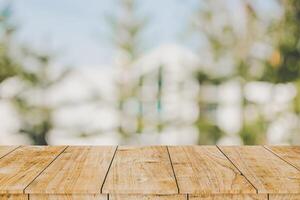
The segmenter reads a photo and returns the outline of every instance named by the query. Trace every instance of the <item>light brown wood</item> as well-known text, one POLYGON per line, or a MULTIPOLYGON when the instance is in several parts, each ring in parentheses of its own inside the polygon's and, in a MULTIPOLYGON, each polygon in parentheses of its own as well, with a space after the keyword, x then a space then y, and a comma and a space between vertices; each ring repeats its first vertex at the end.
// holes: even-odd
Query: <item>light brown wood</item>
POLYGON ((259 146, 244 146, 242 147, 220 147, 221 149, 227 156, 238 168, 255 187, 258 191, 258 193, 272 193, 270 194, 279 193, 300 193, 300 175, 299 171, 272 153, 267 150, 263 147, 259 146))
POLYGON ((0 184, 0 200, 86 200, 202 200, 300 200, 300 170, 298 169, 300 160, 300 147, 264 146, 218 147, 214 146, 160 146, 120 147, 104 146, 74 146, 70 147, 60 146, 23 146, 19 147, 0 146, 0 184))
POLYGON ((193 195, 189 196, 189 200, 268 200, 267 195, 261 195, 263 194, 257 195, 254 194, 250 195, 251 194, 247 195, 246 194, 244 195, 230 194, 228 195, 199 195, 197 196, 193 195))
POLYGON ((187 200, 187 199, 186 195, 110 195, 109 198, 109 200, 187 200))
POLYGON ((31 146, 29 147, 21 147, 1 159, 0 160, 0 193, 12 194, 19 193, 23 193, 23 191, 29 183, 31 183, 54 159, 66 148, 62 146, 31 146))
POLYGON ((17 146, 0 146, 0 159, 11 152, 17 148, 19 147, 17 146))
POLYGON ((174 194, 178 193, 178 189, 176 185, 176 181, 173 172, 168 153, 167 148, 163 146, 150 146, 146 147, 119 147, 116 154, 106 180, 102 191, 103 193, 126 194, 174 194))
POLYGON ((266 148, 267 148, 275 154, 282 158, 284 160, 289 163, 295 167, 299 170, 300 170, 300 146, 266 146, 266 148))
POLYGON ((215 194, 224 193, 228 194, 241 193, 256 193, 255 189, 240 173, 235 167, 222 153, 217 147, 213 146, 175 146, 169 148, 170 155, 177 180, 180 193, 197 194, 215 194))
POLYGON ((285 194, 283 195, 271 195, 269 196, 269 200, 300 200, 300 195, 285 194))
POLYGON ((13 194, 9 194, 7 195, 0 195, 0 200, 28 200, 28 195, 21 194, 17 194, 11 195, 13 194))
POLYGON ((24 193, 37 194, 96 194, 101 192, 101 188, 103 184, 106 173, 107 174, 109 166, 112 160, 116 147, 70 147, 68 148, 32 183, 28 187, 24 193))
POLYGON ((96 194, 84 195, 46 195, 32 194, 34 195, 30 195, 30 200, 108 200, 107 195, 96 194))

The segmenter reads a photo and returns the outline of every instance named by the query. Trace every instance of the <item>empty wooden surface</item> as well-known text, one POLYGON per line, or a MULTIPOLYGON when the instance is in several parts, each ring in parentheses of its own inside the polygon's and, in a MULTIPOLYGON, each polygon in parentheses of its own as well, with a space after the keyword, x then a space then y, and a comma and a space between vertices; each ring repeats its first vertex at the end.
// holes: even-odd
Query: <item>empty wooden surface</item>
POLYGON ((72 195, 53 195, 45 194, 47 195, 39 194, 32 194, 34 195, 30 195, 30 200, 108 200, 108 199, 107 195, 99 194, 80 195, 76 194, 72 195))
POLYGON ((174 194, 178 193, 176 182, 169 157, 167 149, 165 146, 158 146, 154 147, 119 147, 112 164, 111 168, 108 173, 102 192, 105 193, 128 194, 174 194))
POLYGON ((270 150, 275 154, 279 156, 281 158, 295 167, 299 170, 300 170, 300 146, 266 146, 266 148, 270 150))
POLYGON ((187 199, 186 195, 126 195, 122 194, 124 195, 111 195, 109 196, 109 200, 185 200, 187 199))
POLYGON ((110 164, 112 160, 116 147, 69 147, 36 179, 32 182, 25 192, 27 193, 38 194, 42 193, 49 194, 96 194, 101 192, 101 188, 104 182, 104 179, 107 172, 110 164))
POLYGON ((255 195, 251 194, 241 195, 234 194, 231 194, 227 195, 202 195, 198 196, 196 195, 191 195, 189 198, 189 200, 268 200, 268 199, 267 195, 255 195))
POLYGON ((176 176, 180 192, 182 193, 197 194, 215 194, 224 193, 228 194, 235 193, 256 193, 255 189, 247 180, 223 154, 217 147, 213 146, 175 146, 173 147, 169 147, 169 151, 176 176))
POLYGON ((0 146, 0 200, 131 200, 265 200, 300 200, 300 172, 299 168, 300 156, 300 147, 266 146, 238 146, 234 147, 200 146, 152 146, 130 147, 121 146, 117 147, 111 146, 21 146, 0 146))
POLYGON ((269 195, 269 200, 300 200, 300 195, 290 194, 273 195, 272 195, 273 194, 269 195))
POLYGON ((252 183, 259 193, 267 193, 271 194, 276 193, 300 193, 300 171, 295 168, 278 157, 263 147, 259 146, 246 146, 242 147, 219 147, 224 153, 237 167, 248 180, 252 183))
POLYGON ((22 194, 11 194, 3 195, 4 194, 0 195, 0 200, 28 200, 28 195, 22 194))
POLYGON ((0 158, 1 158, 11 152, 17 148, 19 147, 17 146, 0 146, 0 158))
POLYGON ((66 147, 60 146, 29 146, 27 147, 21 147, 4 157, 0 159, 0 193, 11 193, 9 194, 18 193, 23 193, 24 189, 57 157, 66 147))

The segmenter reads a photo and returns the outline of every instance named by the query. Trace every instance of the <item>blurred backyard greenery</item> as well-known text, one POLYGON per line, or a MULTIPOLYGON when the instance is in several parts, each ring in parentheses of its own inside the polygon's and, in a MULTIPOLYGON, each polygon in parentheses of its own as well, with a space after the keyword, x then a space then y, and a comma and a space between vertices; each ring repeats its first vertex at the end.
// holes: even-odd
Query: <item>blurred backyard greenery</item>
MULTIPOLYGON (((41 52, 16 40, 15 35, 19 30, 12 3, 5 3, 0 9, 0 110, 3 114, 2 119, 6 118, 5 110, 9 110, 13 119, 5 121, 13 128, 5 129, 6 125, 0 126, 0 144, 14 143, 49 144, 72 143, 79 144, 248 144, 300 144, 300 0, 275 1, 283 12, 275 17, 266 19, 257 9, 257 3, 244 0, 239 0, 240 10, 235 15, 245 20, 235 21, 228 2, 219 0, 202 1, 191 18, 187 20, 187 27, 182 34, 187 42, 193 43, 194 48, 182 47, 163 44, 149 53, 143 46, 145 39, 142 34, 151 20, 151 16, 137 16, 136 12, 141 3, 134 0, 118 0, 118 11, 113 10, 105 19, 110 31, 107 40, 114 48, 115 63, 110 67, 110 75, 106 75, 100 68, 91 72, 93 77, 100 82, 100 89, 94 86, 91 90, 81 89, 90 94, 78 98, 70 96, 68 100, 52 101, 51 95, 62 85, 72 84, 67 90, 80 90, 81 80, 73 85, 74 74, 81 76, 81 72, 71 66, 62 67, 58 69, 52 66, 56 58, 51 51, 41 52), (66 109, 82 107, 84 114, 70 111, 67 116, 56 117, 66 109), (77 115, 78 120, 72 123, 63 120, 77 115), (92 120, 96 115, 102 115, 102 120, 92 120), (108 85, 104 92, 101 84, 108 85), (79 125, 83 120, 86 125, 79 125)), ((99 84, 88 78, 93 86, 99 84)), ((61 92, 56 95, 60 97, 66 92, 61 92)))

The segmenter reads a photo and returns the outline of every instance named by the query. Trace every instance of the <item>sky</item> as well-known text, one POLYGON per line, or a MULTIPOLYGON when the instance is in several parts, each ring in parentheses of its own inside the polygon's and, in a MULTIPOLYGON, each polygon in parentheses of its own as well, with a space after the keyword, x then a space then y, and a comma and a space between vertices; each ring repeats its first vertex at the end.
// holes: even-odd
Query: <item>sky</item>
MULTIPOLYGON (((18 25, 17 40, 39 51, 45 52, 53 55, 56 61, 54 65, 62 66, 89 67, 109 66, 113 62, 114 50, 112 44, 109 38, 111 33, 106 18, 107 15, 112 15, 116 13, 118 0, 18 0, 0 0, 0 6, 8 2, 13 2, 13 14, 15 23, 18 25)), ((199 7, 200 0, 137 0, 138 6, 138 17, 147 17, 149 22, 142 36, 144 43, 144 53, 162 44, 171 44, 190 45, 186 40, 188 27, 192 16, 199 7)), ((271 3, 277 0, 252 0, 262 12, 259 13, 270 15, 276 12, 276 7, 271 3)), ((240 0, 227 0, 231 6, 237 5, 240 0)), ((235 9, 235 14, 239 15, 239 11, 235 9)))
MULTIPOLYGON (((106 15, 115 13, 117 0, 53 0, 49 1, 45 0, 13 0, 14 18, 19 26, 19 30, 17 36, 19 40, 38 50, 49 52, 55 56, 58 65, 85 66, 103 66, 108 65, 112 62, 113 50, 112 46, 109 40, 109 29, 105 19, 106 15)), ((182 33, 183 35, 193 10, 195 10, 197 2, 196 0, 188 0, 184 1, 178 0, 140 0, 138 3, 138 15, 148 17, 150 22, 144 32, 143 37, 146 42, 144 45, 146 51, 164 43, 182 43, 182 33)), ((0 0, 3 2, 7 0, 0 0)))

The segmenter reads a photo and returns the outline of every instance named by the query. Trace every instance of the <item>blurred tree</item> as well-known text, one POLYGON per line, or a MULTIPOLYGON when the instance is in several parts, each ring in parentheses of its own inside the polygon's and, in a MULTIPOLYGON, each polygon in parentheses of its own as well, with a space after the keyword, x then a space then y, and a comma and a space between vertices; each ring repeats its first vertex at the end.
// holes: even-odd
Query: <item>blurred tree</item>
POLYGON ((11 4, 9 4, 3 7, 0 11, 0 83, 6 79, 17 74, 21 72, 21 68, 19 64, 13 58, 11 54, 12 48, 11 50, 11 46, 12 38, 15 32, 16 26, 12 25, 11 18, 12 15, 11 4))
POLYGON ((250 81, 256 80, 261 75, 259 70, 256 70, 253 66, 257 63, 261 63, 265 59, 259 57, 253 53, 254 45, 268 40, 267 32, 269 24, 266 25, 261 23, 257 16, 254 4, 247 1, 238 1, 235 6, 238 5, 240 10, 238 19, 231 15, 232 7, 227 5, 230 2, 218 1, 200 1, 200 5, 192 23, 194 31, 199 34, 203 44, 205 44, 199 52, 203 61, 196 76, 202 89, 199 93, 208 92, 208 93, 200 95, 199 99, 200 117, 196 124, 199 128, 200 135, 200 139, 199 143, 203 144, 210 143, 216 143, 220 138, 226 134, 217 122, 217 112, 220 102, 217 96, 218 92, 216 93, 213 101, 204 99, 211 93, 204 88, 214 88, 218 91, 220 90, 220 86, 229 81, 237 81, 240 85, 241 105, 235 105, 241 107, 242 115, 242 127, 239 134, 245 144, 254 144, 263 143, 265 140, 266 126, 261 124, 263 119, 257 120, 255 124, 249 124, 245 119, 246 114, 244 111, 248 103, 245 97, 244 85, 250 81), (256 127, 254 134, 252 127, 256 127))
POLYGON ((14 40, 14 35, 17 29, 12 20, 12 4, 10 1, 0 12, 0 84, 5 80, 11 77, 18 77, 22 82, 23 86, 21 91, 10 99, 18 112, 21 123, 20 133, 25 134, 30 138, 33 144, 43 145, 47 144, 46 138, 53 125, 52 122, 52 111, 54 108, 47 104, 47 100, 45 96, 47 90, 53 85, 57 83, 65 77, 69 70, 65 70, 54 78, 51 77, 50 72, 51 67, 50 62, 51 59, 49 55, 42 55, 38 54, 30 48, 18 43, 14 40))
POLYGON ((283 18, 278 25, 277 22, 270 30, 270 34, 272 34, 274 43, 276 48, 274 50, 269 60, 266 61, 266 65, 265 70, 260 80, 269 81, 275 83, 282 83, 296 81, 300 79, 300 25, 300 1, 294 0, 287 0, 282 2, 285 8, 285 14, 283 18))
MULTIPOLYGON (((131 135, 132 131, 128 131, 124 128, 122 123, 123 119, 128 119, 133 117, 131 116, 127 116, 124 110, 124 104, 129 98, 133 97, 136 87, 140 87, 131 82, 130 74, 133 62, 137 59, 141 52, 141 34, 144 28, 147 23, 146 19, 137 15, 137 0, 118 0, 119 10, 114 16, 110 16, 107 18, 113 32, 113 43, 117 51, 117 57, 116 57, 118 69, 119 77, 117 81, 118 91, 118 108, 120 112, 120 123, 118 129, 119 133, 126 138, 131 135)), ((136 117, 136 121, 137 125, 136 132, 141 132, 143 128, 143 111, 142 104, 140 104, 138 116, 136 117)), ((143 77, 141 77, 138 85, 142 86, 143 82, 143 77)))
POLYGON ((55 85, 60 83, 68 74, 70 70, 68 68, 54 76, 51 70, 52 69, 51 64, 52 57, 48 54, 40 54, 30 49, 24 48, 24 54, 23 63, 26 60, 31 63, 26 72, 22 77, 25 86, 21 92, 15 96, 12 100, 16 108, 19 113, 19 117, 21 121, 21 126, 20 133, 27 135, 31 140, 33 144, 38 145, 47 145, 47 136, 50 131, 53 127, 52 113, 57 108, 49 103, 47 97, 47 93, 51 87, 55 85))
POLYGON ((279 24, 275 24, 270 30, 270 34, 272 34, 273 41, 275 48, 270 58, 266 62, 266 66, 263 74, 260 80, 272 82, 276 84, 279 83, 293 83, 296 89, 297 93, 292 105, 293 111, 298 117, 298 126, 294 129, 294 133, 289 133, 292 137, 290 142, 295 144, 300 142, 300 138, 299 134, 300 128, 300 24, 300 1, 296 0, 286 0, 282 2, 285 9, 284 17, 282 19, 279 24))

